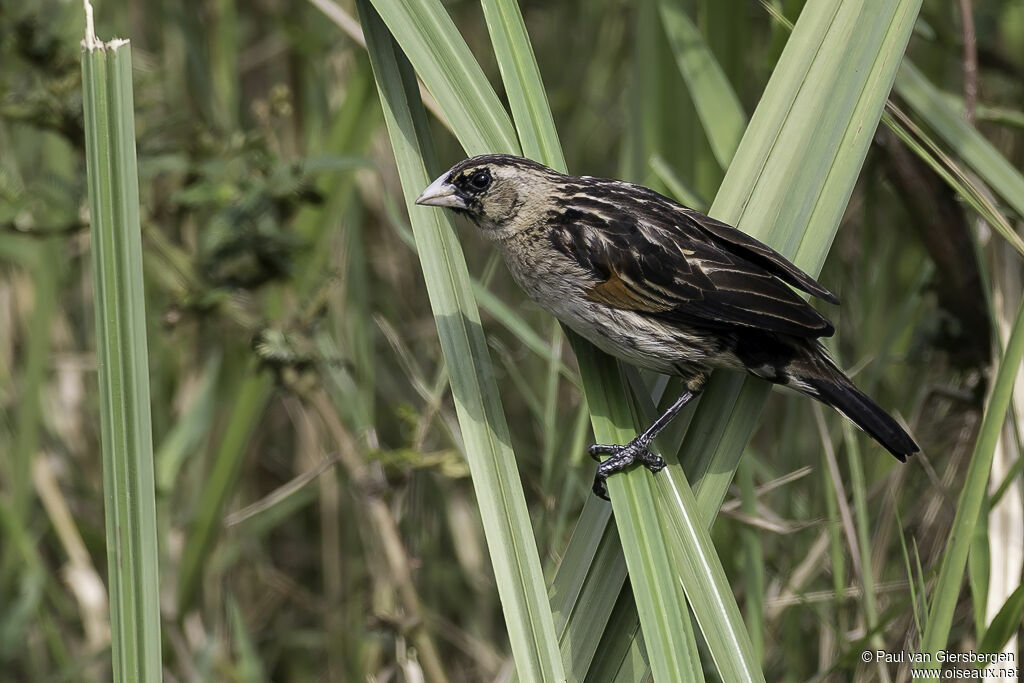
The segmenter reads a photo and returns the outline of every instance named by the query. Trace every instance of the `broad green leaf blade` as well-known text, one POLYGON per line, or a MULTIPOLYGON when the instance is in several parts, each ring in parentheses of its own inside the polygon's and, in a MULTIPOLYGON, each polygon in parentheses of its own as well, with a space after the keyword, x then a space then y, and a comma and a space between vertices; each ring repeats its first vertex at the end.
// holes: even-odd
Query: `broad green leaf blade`
MULTIPOLYGON (((569 545, 551 585, 550 593, 560 645, 569 680, 582 680, 589 671, 606 628, 614 628, 610 621, 616 602, 630 591, 624 588, 627 577, 627 570, 615 524, 609 524, 610 508, 604 501, 592 496, 586 503, 569 545)), ((635 604, 632 612, 636 620, 635 604)))
POLYGON ((507 113, 446 11, 438 0, 374 0, 373 4, 445 115, 463 146, 470 155, 489 153, 518 153, 520 149, 507 113))
POLYGON ((759 379, 731 373, 716 373, 710 378, 684 438, 678 458, 693 488, 700 511, 709 529, 717 516, 719 508, 726 492, 731 483, 740 458, 757 425, 757 419, 771 391, 771 386, 759 379), (701 409, 701 405, 717 406, 717 410, 710 408, 701 409))
POLYGON ((130 45, 125 40, 100 43, 92 33, 91 7, 87 5, 88 23, 82 58, 84 119, 91 230, 103 460, 103 483, 111 617, 113 673, 114 680, 158 680, 162 677, 158 559, 148 361, 130 45))
POLYGON ((593 662, 584 680, 589 683, 650 681, 650 668, 645 658, 646 650, 644 646, 639 620, 631 591, 625 590, 620 593, 610 617, 593 662))
MULTIPOLYGON (((893 89, 958 151, 976 174, 995 187, 1003 189, 1010 205, 1021 215, 1021 202, 1017 201, 1024 186, 1024 178, 981 134, 961 116, 962 100, 935 87, 907 60, 898 73, 893 89)), ((922 131, 890 100, 882 120, 914 153, 926 163, 956 192, 962 197, 1005 239, 1019 252, 1024 253, 1024 241, 1013 230, 987 191, 979 188, 976 179, 968 176, 922 131)), ((792 25, 780 15, 773 13, 773 17, 787 30, 792 30, 792 25)), ((977 114, 982 118, 981 113, 984 107, 979 106, 977 114)))
MULTIPOLYGON (((722 679, 729 681, 764 681, 758 660, 724 570, 698 509, 693 493, 679 468, 669 468, 655 478, 656 508, 674 566, 677 580, 683 589, 722 679)), ((658 412, 650 399, 640 394, 636 399, 646 415, 646 421, 653 421, 658 412)), ((634 377, 633 387, 641 384, 639 377, 634 377)))
POLYGON ((971 543, 987 488, 987 484, 997 441, 1005 420, 1014 384, 1024 356, 1024 302, 1022 302, 1013 325, 1011 334, 1003 355, 970 462, 956 509, 956 513, 937 582, 932 593, 932 599, 920 652, 932 654, 931 662, 915 665, 916 670, 932 672, 932 680, 937 680, 941 663, 936 656, 937 652, 946 648, 971 543))
POLYGON ((687 15, 680 0, 657 0, 662 22, 680 71, 687 84, 697 113, 716 159, 723 169, 728 167, 743 135, 748 122, 741 105, 728 79, 706 44, 700 32, 687 15))
POLYGON ((434 161, 414 75, 386 28, 366 0, 360 0, 358 7, 403 188, 443 352, 446 360, 456 408, 517 668, 523 680, 562 681, 565 677, 539 558, 507 428, 461 248, 445 213, 415 206, 414 199, 432 179, 426 167, 434 161))
MULTIPOLYGON (((636 602, 636 608, 643 626, 650 665, 656 681, 674 681, 693 680, 695 672, 700 673, 700 663, 693 658, 696 652, 690 621, 685 603, 676 589, 675 571, 671 565, 651 489, 650 474, 643 468, 636 468, 609 478, 607 484, 636 602)), ((589 344, 576 343, 577 335, 569 333, 588 395, 596 440, 600 443, 626 443, 636 434, 631 425, 635 422, 625 402, 622 378, 615 362, 589 344)))
POLYGON ((659 479, 656 487, 658 508, 677 573, 721 678, 728 681, 765 681, 758 660, 721 562, 699 515, 696 499, 682 474, 670 470, 659 479))
POLYGON ((562 172, 566 171, 565 162, 531 43, 518 6, 514 0, 482 0, 482 6, 508 99, 511 107, 523 154, 562 172))

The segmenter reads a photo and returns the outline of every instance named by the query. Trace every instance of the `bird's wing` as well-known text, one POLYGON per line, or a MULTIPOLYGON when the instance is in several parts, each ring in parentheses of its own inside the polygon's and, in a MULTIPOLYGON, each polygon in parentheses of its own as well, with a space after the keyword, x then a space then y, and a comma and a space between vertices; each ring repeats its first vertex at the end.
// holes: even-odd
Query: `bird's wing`
POLYGON ((833 335, 834 326, 772 272, 744 254, 743 249, 728 249, 721 239, 708 235, 687 211, 674 210, 668 214, 640 204, 629 207, 600 200, 589 207, 579 205, 563 207, 551 233, 552 244, 593 276, 595 283, 587 292, 588 298, 617 308, 639 311, 668 322, 724 328, 739 326, 811 338, 833 335))
POLYGON ((760 266, 794 287, 834 304, 839 304, 839 299, 831 292, 776 251, 745 233, 727 224, 693 210, 683 209, 687 216, 701 230, 722 248, 742 256, 747 260, 760 266))

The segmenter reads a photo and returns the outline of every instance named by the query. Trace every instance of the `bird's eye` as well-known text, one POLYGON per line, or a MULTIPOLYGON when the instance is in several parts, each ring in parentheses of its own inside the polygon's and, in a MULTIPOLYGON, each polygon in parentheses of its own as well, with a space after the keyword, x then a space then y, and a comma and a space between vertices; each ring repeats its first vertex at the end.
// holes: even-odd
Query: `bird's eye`
POLYGON ((469 179, 469 183, 472 188, 477 191, 482 191, 487 189, 491 182, 491 176, 488 170, 482 169, 475 172, 469 179))

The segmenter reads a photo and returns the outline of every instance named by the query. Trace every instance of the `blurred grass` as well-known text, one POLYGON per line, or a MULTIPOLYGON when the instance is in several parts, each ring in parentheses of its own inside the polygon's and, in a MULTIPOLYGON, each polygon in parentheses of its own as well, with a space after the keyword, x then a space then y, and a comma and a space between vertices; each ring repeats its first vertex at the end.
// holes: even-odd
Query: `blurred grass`
MULTIPOLYGON (((164 670, 177 680, 497 679, 512 672, 509 631, 465 459, 474 449, 464 437, 417 256, 365 49, 308 6, 130 2, 127 11, 98 8, 101 33, 133 38, 153 436, 158 447, 157 524, 164 670), (370 162, 347 170, 314 170, 310 160, 342 157, 370 162)), ((746 213, 720 214, 785 250, 841 296, 834 351, 871 395, 908 421, 925 452, 903 468, 827 412, 819 430, 810 404, 734 375, 717 377, 698 406, 661 439, 679 451, 702 527, 746 624, 755 661, 766 680, 906 678, 906 666, 861 664, 861 650, 918 651, 924 634, 955 652, 1016 642, 1020 583, 994 503, 1019 496, 1019 426, 1008 419, 992 483, 971 469, 971 501, 982 498, 969 549, 949 536, 981 428, 996 429, 984 401, 1005 350, 989 351, 990 332, 948 304, 950 284, 978 280, 975 303, 988 317, 1021 269, 1003 239, 1021 228, 1023 23, 1012 3, 974 3, 980 56, 978 124, 963 123, 960 27, 949 5, 927 0, 893 96, 909 122, 910 160, 890 153, 868 117, 849 139, 822 123, 851 102, 871 71, 835 38, 822 43, 826 83, 800 125, 773 143, 778 166, 737 158, 727 172, 763 176, 761 193, 732 198, 746 213), (808 151, 865 164, 855 185, 797 161, 808 151), (971 557, 970 585, 936 584, 945 556, 971 557), (797 224, 809 213, 829 239, 800 248, 797 224), (829 447, 844 489, 819 472, 791 479, 806 466, 822 470, 829 447), (820 188, 851 199, 811 210, 820 188)), ((0 667, 14 680, 110 680, 107 602, 90 578, 107 572, 89 272, 78 51, 81 7, 45 0, 0 11, 0 144, 0 368, 0 667)), ((770 78, 797 68, 782 52, 792 36, 761 8, 737 1, 711 2, 417 3, 381 2, 378 8, 408 53, 458 139, 432 120, 438 172, 467 153, 516 149, 571 171, 638 180, 697 205, 717 195, 714 210, 748 180, 723 177, 742 113, 762 110, 770 78), (487 106, 459 113, 468 98, 487 106)), ((587 409, 613 414, 624 439, 632 435, 635 408, 674 397, 677 387, 651 378, 625 384, 613 364, 594 369, 584 349, 577 363, 551 319, 526 300, 472 230, 456 222, 515 457, 543 577, 531 580, 538 595, 549 589, 553 627, 567 679, 593 681, 725 677, 709 644, 673 576, 684 561, 672 522, 653 523, 664 542, 665 578, 632 586, 610 507, 590 497, 587 409), (635 596, 659 593, 676 613, 672 647, 635 596), (669 646, 687 662, 668 670, 661 654, 669 646), (607 377, 604 410, 592 385, 607 377)), ((847 37, 862 48, 894 28, 886 2, 847 37)), ((787 20, 805 22, 843 5, 789 0, 770 5, 787 20)), ((662 517, 666 489, 657 487, 635 514, 662 517)), ((624 479, 646 485, 650 474, 639 470, 624 479)))

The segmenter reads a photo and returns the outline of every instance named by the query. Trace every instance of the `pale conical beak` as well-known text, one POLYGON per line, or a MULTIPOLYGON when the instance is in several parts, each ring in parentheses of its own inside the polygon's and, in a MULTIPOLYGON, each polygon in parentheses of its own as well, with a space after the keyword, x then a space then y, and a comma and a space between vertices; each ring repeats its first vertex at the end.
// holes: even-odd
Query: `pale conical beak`
POLYGON ((416 200, 415 203, 420 205, 444 207, 462 209, 466 208, 465 202, 458 196, 457 189, 454 185, 446 182, 447 173, 438 178, 426 188, 416 200))

